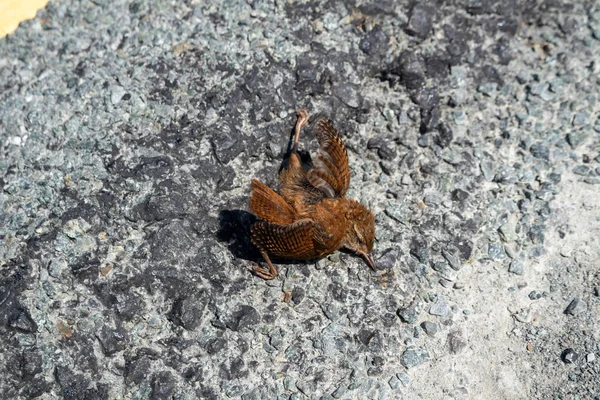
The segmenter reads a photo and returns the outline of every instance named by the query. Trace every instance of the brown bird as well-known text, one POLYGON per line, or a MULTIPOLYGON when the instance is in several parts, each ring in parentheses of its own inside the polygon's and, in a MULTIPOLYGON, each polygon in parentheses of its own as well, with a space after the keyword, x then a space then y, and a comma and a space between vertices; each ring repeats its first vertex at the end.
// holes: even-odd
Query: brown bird
POLYGON ((350 174, 347 151, 339 134, 329 120, 319 120, 316 124, 315 134, 320 146, 318 156, 313 166, 306 168, 302 165, 298 150, 298 143, 301 130, 308 122, 308 112, 302 108, 298 113, 288 166, 282 169, 279 175, 280 185, 280 194, 254 178, 251 183, 252 190, 249 202, 250 210, 261 219, 252 225, 250 231, 251 240, 261 253, 269 268, 257 266, 253 269, 255 274, 267 280, 275 278, 278 274, 269 257, 285 259, 303 260, 318 259, 334 252, 341 248, 345 248, 364 257, 370 267, 374 269, 374 263, 371 254, 375 237, 374 228, 374 216, 370 210, 355 200, 344 198, 350 184, 350 174))

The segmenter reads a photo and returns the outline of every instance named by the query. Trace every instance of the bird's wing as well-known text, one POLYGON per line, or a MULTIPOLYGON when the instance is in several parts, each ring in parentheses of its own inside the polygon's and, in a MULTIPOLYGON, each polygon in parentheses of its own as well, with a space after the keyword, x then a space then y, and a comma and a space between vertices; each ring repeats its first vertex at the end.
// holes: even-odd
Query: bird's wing
POLYGON ((309 173, 308 179, 314 187, 317 182, 323 187, 323 181, 332 188, 336 198, 345 196, 349 186, 350 180, 350 174, 347 151, 342 139, 339 133, 330 121, 322 119, 317 122, 315 130, 317 139, 320 145, 318 158, 320 165, 315 168, 334 179, 326 179, 323 174, 313 175, 321 179, 311 181, 309 173))
POLYGON ((250 196, 249 205, 250 210, 257 216, 262 219, 271 222, 282 225, 287 225, 293 223, 296 218, 295 212, 291 205, 286 202, 281 196, 260 181, 253 179, 251 182, 252 191, 250 196))
POLYGON ((250 233, 252 242, 256 247, 272 256, 291 259, 304 260, 311 259, 316 257, 313 240, 314 228, 314 221, 310 219, 302 219, 288 225, 282 225, 265 221, 258 221, 251 226, 250 233))

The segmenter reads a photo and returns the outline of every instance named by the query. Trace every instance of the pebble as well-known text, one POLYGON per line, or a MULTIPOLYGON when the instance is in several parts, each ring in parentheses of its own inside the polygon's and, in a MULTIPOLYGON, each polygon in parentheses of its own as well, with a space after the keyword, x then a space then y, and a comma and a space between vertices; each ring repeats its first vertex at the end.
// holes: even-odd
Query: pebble
POLYGON ((495 176, 495 169, 494 165, 492 161, 486 158, 485 158, 481 160, 480 164, 480 168, 483 174, 484 178, 488 181, 492 182, 495 176))
POLYGON ((481 93, 489 97, 494 97, 492 96, 496 93, 498 84, 495 82, 489 82, 479 86, 477 90, 481 93))
POLYGON ((440 316, 448 316, 450 312, 450 308, 448 303, 447 300, 442 297, 441 297, 430 307, 429 312, 431 315, 440 316))
POLYGON ((447 342, 451 353, 456 354, 462 351, 467 346, 467 342, 466 341, 459 332, 453 332, 449 334, 448 333, 447 342))
POLYGON ((566 135, 566 140, 567 142, 571 147, 573 150, 587 138, 587 134, 585 132, 581 131, 574 131, 572 132, 571 132, 566 135))
POLYGON ((401 382, 397 377, 398 376, 394 375, 388 380, 388 384, 392 389, 396 390, 400 388, 401 382))
POLYGON ((453 282, 449 280, 442 278, 441 277, 439 281, 440 285, 448 289, 453 287, 453 282))
POLYGON ((412 302, 408 307, 403 308, 399 308, 397 312, 398 316, 400 317, 402 321, 409 324, 413 324, 417 322, 418 318, 419 312, 416 302, 412 302))
POLYGON ((596 360, 596 357, 594 353, 589 353, 588 355, 587 353, 586 360, 589 364, 590 363, 596 360))
POLYGON ((519 322, 523 323, 527 323, 531 322, 531 314, 529 310, 527 309, 523 309, 513 315, 515 319, 519 322))
POLYGON ((401 180, 401 184, 407 186, 411 184, 412 182, 412 181, 411 177, 407 174, 406 174, 402 176, 401 180))
POLYGON ((456 270, 457 271, 461 269, 461 264, 459 259, 455 254, 450 251, 446 249, 442 249, 442 255, 446 260, 452 269, 456 270))
POLYGON ((575 174, 583 176, 589 176, 592 170, 589 166, 585 165, 580 165, 576 167, 571 171, 575 174))
POLYGON ((538 292, 534 290, 535 291, 531 291, 528 296, 531 300, 537 300, 541 298, 542 297, 542 293, 538 292))
POLYGON ((429 360, 430 356, 426 349, 420 348, 409 348, 401 355, 400 360, 401 364, 406 368, 412 368, 417 366, 429 360))
POLYGON ((580 307, 580 301, 578 298, 574 298, 569 304, 564 311, 564 314, 570 315, 574 315, 579 312, 582 307, 580 307))
POLYGON ((587 110, 583 110, 585 111, 578 112, 575 116, 573 120, 573 126, 580 126, 585 125, 589 123, 590 115, 590 114, 587 110))
POLYGON ((402 384, 406 387, 410 384, 410 378, 407 374, 403 372, 400 372, 396 374, 396 377, 400 380, 402 384))
POLYGON ((421 327, 425 332, 427 334, 430 336, 434 336, 437 334, 438 330, 438 325, 435 323, 429 321, 425 321, 421 323, 421 327))
POLYGON ((501 243, 495 242, 491 243, 489 243, 488 248, 488 257, 494 260, 504 259, 506 255, 504 251, 504 247, 501 243))
POLYGON ((566 363, 568 364, 573 363, 578 359, 578 355, 572 348, 568 348, 563 351, 561 355, 561 359, 566 363))
POLYGON ((499 227, 498 231, 503 241, 508 242, 512 242, 516 240, 517 236, 515 230, 515 225, 510 223, 507 223, 499 227))
POLYGON ((456 279, 456 272, 450 268, 446 262, 438 262, 434 263, 432 268, 439 273, 440 276, 446 280, 451 281, 457 280, 456 279))

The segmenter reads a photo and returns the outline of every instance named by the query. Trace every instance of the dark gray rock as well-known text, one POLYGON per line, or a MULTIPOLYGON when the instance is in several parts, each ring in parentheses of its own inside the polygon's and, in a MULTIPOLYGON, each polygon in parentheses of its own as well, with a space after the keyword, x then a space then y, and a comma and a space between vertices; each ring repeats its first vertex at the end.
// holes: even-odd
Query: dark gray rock
POLYGON ((383 53, 387 50, 387 46, 389 42, 389 38, 383 31, 381 25, 377 25, 367 33, 361 40, 359 44, 359 48, 367 55, 375 55, 383 53))
POLYGON ((334 86, 332 90, 335 96, 339 98, 343 103, 352 108, 359 108, 362 103, 362 97, 357 86, 353 84, 349 83, 341 83, 335 86, 334 86))
POLYGON ((8 319, 8 326, 13 329, 23 333, 35 333, 38 329, 37 324, 34 322, 29 313, 25 308, 17 307, 13 310, 12 310, 8 319))
POLYGON ((260 322, 260 316, 255 308, 247 305, 241 305, 238 309, 231 314, 226 323, 227 328, 231 329, 233 331, 239 331, 244 329, 252 327, 260 322))
POLYGON ((426 321, 425 321, 421 323, 421 327, 427 334, 431 336, 435 336, 439 330, 438 325, 432 322, 426 321))
POLYGON ((173 308, 170 315, 170 319, 176 324, 181 326, 188 330, 192 330, 198 327, 202 318, 207 299, 206 298, 207 296, 205 292, 199 292, 187 297, 179 299, 174 303, 173 308))
POLYGON ((112 356, 116 353, 125 349, 127 344, 128 337, 127 333, 123 327, 119 326, 117 328, 113 328, 105 324, 96 332, 96 336, 100 342, 104 353, 107 356, 112 356))
POLYGON ((416 36, 421 39, 425 39, 430 33, 435 15, 435 9, 431 6, 426 4, 418 3, 412 8, 406 30, 409 34, 416 36))
POLYGON ((169 371, 163 371, 154 375, 152 382, 152 392, 150 396, 151 400, 167 399, 171 398, 175 390, 176 381, 174 375, 169 371))
POLYGON ((64 367, 58 366, 55 369, 55 374, 56 380, 60 386, 62 394, 65 399, 77 399, 84 398, 85 391, 90 383, 90 380, 81 374, 76 374, 64 367))
POLYGON ((561 358, 565 363, 570 364, 575 362, 579 357, 579 355, 571 348, 566 348, 561 354, 561 358))
POLYGON ((394 144, 391 140, 383 138, 378 137, 372 138, 367 142, 367 149, 377 149, 379 157, 383 160, 391 160, 395 158, 397 154, 396 149, 394 144))
POLYGON ((416 258, 420 262, 424 264, 428 263, 430 255, 427 242, 424 237, 415 236, 412 239, 410 246, 410 254, 416 258))

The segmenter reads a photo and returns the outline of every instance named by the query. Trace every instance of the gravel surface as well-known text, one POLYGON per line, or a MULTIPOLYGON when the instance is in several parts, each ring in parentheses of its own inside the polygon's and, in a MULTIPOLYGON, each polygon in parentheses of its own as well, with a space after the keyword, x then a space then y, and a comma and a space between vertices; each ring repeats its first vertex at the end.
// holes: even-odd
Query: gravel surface
MULTIPOLYGON (((180 1, 54 1, 0 44, 0 399, 223 399, 570 398, 600 399, 600 7, 597 1, 451 1, 414 4, 408 1, 180 1), (251 177, 273 186, 299 107, 334 120, 348 145, 352 175, 349 196, 371 206, 376 216, 375 273, 353 255, 340 252, 318 262, 277 264, 281 276, 267 283, 248 272, 261 259, 246 235, 254 217, 246 211, 251 177)), ((306 131, 301 146, 314 151, 315 139, 306 131)))

